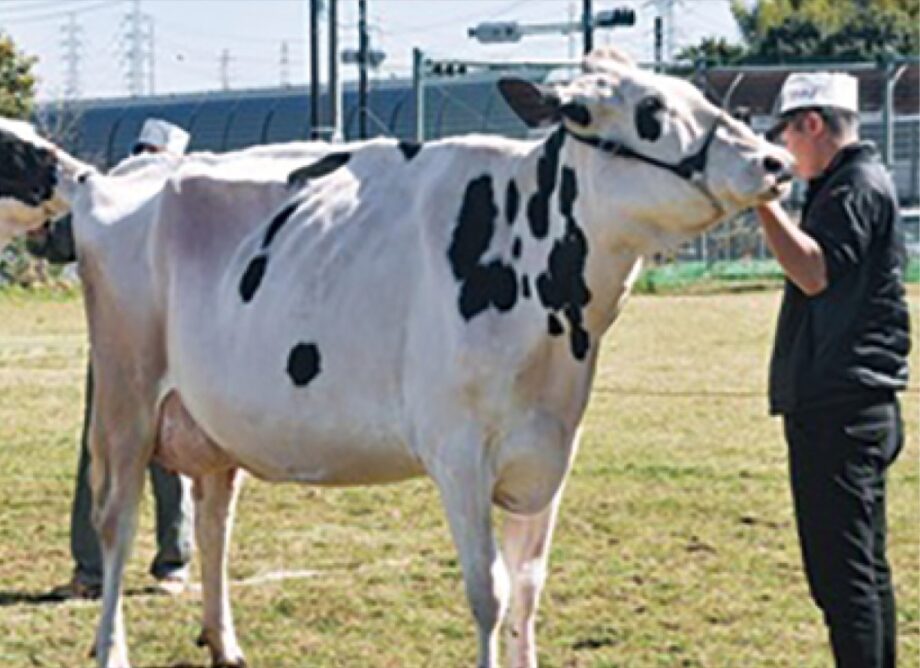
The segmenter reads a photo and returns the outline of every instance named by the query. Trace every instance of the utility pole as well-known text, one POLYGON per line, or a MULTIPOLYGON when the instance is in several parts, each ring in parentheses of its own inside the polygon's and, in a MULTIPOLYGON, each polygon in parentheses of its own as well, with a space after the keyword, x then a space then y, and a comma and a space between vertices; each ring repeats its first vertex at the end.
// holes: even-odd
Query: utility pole
POLYGON ((318 138, 319 116, 319 100, 320 92, 319 69, 319 26, 320 0, 310 0, 309 7, 310 12, 309 23, 310 36, 309 43, 310 73, 310 135, 312 139, 318 138))
POLYGON ((64 53, 63 58, 66 64, 66 74, 64 96, 66 100, 74 100, 80 96, 80 62, 82 54, 82 43, 81 38, 82 28, 77 22, 76 14, 72 12, 68 17, 68 22, 62 26, 63 37, 62 46, 64 53))
POLYGON ((144 16, 141 11, 141 5, 140 0, 132 0, 132 12, 126 16, 127 28, 127 61, 128 69, 127 76, 129 92, 132 96, 139 96, 144 94, 144 57, 145 53, 144 44, 144 16))
POLYGON ((279 73, 280 85, 283 87, 290 87, 290 59, 288 42, 285 39, 281 44, 280 50, 279 73))
POLYGON ((662 68, 662 51, 663 37, 662 20, 661 16, 656 16, 654 20, 654 53, 655 71, 660 72, 662 68))
POLYGON ((359 51, 358 55, 359 77, 359 104, 358 108, 359 132, 359 139, 367 139, 368 80, 369 40, 367 26, 367 0, 359 0, 359 51))
POLYGON ((593 48, 593 21, 592 0, 583 0, 582 22, 583 36, 583 52, 587 55, 593 48))
POLYGON ((148 94, 155 95, 155 29, 153 17, 149 15, 146 16, 148 46, 147 47, 148 86, 148 94))
POLYGON ((341 89, 338 74, 338 34, 337 11, 337 0, 327 0, 329 52, 328 58, 329 74, 328 78, 329 112, 328 121, 331 135, 329 139, 333 141, 340 139, 343 135, 340 116, 341 89))
POLYGON ((675 0, 657 0, 656 4, 658 15, 662 20, 663 24, 662 28, 663 58, 664 62, 671 62, 673 58, 675 48, 674 37, 675 39, 674 20, 674 8, 675 0))
MULTIPOLYGON (((569 60, 575 60, 575 38, 574 34, 570 32, 567 36, 568 40, 568 47, 567 54, 569 60)), ((567 19, 569 24, 575 23, 576 19, 576 0, 569 0, 568 5, 568 14, 567 19)))
POLYGON ((225 48, 222 51, 220 58, 220 77, 222 90, 230 90, 230 66, 231 58, 229 50, 225 48))

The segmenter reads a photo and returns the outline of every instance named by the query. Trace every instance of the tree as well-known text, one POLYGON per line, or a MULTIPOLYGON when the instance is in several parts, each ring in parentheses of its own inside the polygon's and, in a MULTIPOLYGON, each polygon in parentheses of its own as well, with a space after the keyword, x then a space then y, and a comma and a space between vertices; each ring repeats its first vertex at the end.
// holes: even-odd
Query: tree
POLYGON ((686 47, 676 54, 676 59, 680 61, 690 61, 694 63, 719 64, 729 64, 737 62, 747 53, 744 46, 730 43, 723 37, 715 38, 706 36, 698 44, 686 47))
MULTIPOLYGON (((31 115, 33 110, 36 80, 32 72, 36 59, 26 55, 19 50, 9 36, 0 33, 0 116, 26 119, 31 115)), ((43 261, 37 260, 28 254, 25 249, 25 239, 19 238, 5 247, 0 247, 0 284, 12 284, 27 286, 45 282, 50 278, 48 269, 43 261)))
POLYGON ((26 118, 32 113, 36 82, 32 70, 36 59, 20 52, 10 37, 0 33, 0 116, 20 118, 26 118))
POLYGON ((759 0, 750 8, 740 0, 733 0, 732 10, 749 50, 746 62, 786 62, 792 60, 871 60, 897 55, 916 55, 920 49, 920 33, 918 29, 920 6, 915 0, 759 0))

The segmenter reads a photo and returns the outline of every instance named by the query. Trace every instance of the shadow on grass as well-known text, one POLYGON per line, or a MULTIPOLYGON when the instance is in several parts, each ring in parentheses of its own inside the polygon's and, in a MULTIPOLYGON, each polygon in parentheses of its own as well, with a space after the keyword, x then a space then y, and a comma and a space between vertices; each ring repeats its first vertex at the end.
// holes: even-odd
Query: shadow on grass
MULTIPOLYGON (((41 605, 53 605, 77 601, 88 603, 97 603, 100 598, 76 597, 63 595, 55 589, 47 591, 36 592, 22 591, 0 591, 0 608, 22 605, 36 606, 41 605)), ((153 586, 128 589, 123 594, 127 597, 143 597, 148 596, 165 597, 170 596, 153 586)), ((175 666, 170 666, 165 668, 198 668, 196 664, 180 664, 175 666)))

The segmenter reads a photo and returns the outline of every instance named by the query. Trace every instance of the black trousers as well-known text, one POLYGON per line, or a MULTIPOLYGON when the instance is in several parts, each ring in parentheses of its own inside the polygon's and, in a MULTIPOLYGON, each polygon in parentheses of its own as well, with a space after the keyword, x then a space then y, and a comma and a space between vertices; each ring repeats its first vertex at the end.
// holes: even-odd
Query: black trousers
POLYGON ((837 668, 896 668, 896 613, 891 571, 886 555, 886 471, 903 446, 903 428, 898 401, 893 399, 884 403, 843 405, 785 416, 785 432, 789 450, 790 472, 794 506, 804 567, 812 597, 824 615, 837 668))

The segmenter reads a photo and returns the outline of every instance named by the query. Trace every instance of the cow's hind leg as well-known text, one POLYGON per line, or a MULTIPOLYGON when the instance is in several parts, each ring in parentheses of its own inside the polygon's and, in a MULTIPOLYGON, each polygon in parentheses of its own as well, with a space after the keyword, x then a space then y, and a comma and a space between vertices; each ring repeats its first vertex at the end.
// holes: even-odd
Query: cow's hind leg
POLYGON ((94 522, 102 550, 103 564, 102 612, 96 636, 95 654, 99 668, 129 668, 129 664, 122 609, 122 590, 123 574, 136 524, 137 510, 147 465, 147 457, 137 445, 140 441, 129 438, 103 454, 101 447, 90 445, 93 456, 92 473, 94 500, 94 522), (127 456, 132 452, 136 453, 135 457, 127 456))
POLYGON ((509 584, 507 570, 494 538, 491 512, 492 478, 484 461, 463 461, 463 453, 468 458, 476 458, 475 453, 482 450, 477 443, 475 447, 457 447, 447 454, 451 461, 443 461, 432 474, 439 486, 454 541, 458 550, 469 602, 477 625, 479 641, 478 668, 498 668, 499 662, 498 643, 499 631, 509 596, 509 584))
POLYGON ((510 668, 537 668, 537 658, 535 632, 535 621, 540 595, 546 580, 549 548, 562 491, 558 491, 550 505, 537 515, 529 516, 506 514, 503 530, 503 550, 511 581, 511 602, 507 625, 507 649, 510 668))
POLYGON ((193 492, 196 504, 195 519, 197 539, 201 564, 203 607, 203 626, 198 641, 199 646, 207 646, 211 652, 212 664, 215 668, 242 668, 247 664, 238 643, 233 623, 227 574, 228 552, 235 505, 243 474, 235 468, 227 470, 206 473, 195 478, 193 492))

